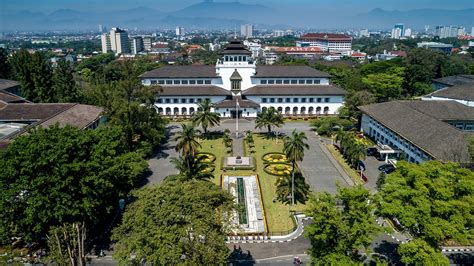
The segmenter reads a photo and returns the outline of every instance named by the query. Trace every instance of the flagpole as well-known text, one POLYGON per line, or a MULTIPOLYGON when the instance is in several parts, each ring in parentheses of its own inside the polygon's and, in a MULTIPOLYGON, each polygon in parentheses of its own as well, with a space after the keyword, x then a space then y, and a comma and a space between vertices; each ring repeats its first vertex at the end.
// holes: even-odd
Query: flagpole
POLYGON ((239 112, 239 105, 237 95, 236 97, 236 138, 239 138, 239 127, 238 122, 239 116, 238 118, 239 112))

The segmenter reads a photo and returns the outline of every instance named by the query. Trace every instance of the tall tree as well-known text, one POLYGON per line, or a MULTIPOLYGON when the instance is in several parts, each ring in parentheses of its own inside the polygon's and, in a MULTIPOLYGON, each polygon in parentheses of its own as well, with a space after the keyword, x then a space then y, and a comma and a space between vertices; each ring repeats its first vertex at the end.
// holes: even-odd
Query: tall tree
POLYGON ((190 156, 194 158, 198 150, 201 146, 198 140, 200 135, 200 131, 196 129, 193 125, 181 124, 181 131, 176 132, 175 140, 177 143, 175 147, 176 151, 180 152, 181 155, 186 157, 190 156))
MULTIPOLYGON (((296 172, 294 176, 294 190, 295 202, 298 203, 305 204, 308 199, 309 194, 310 190, 310 186, 306 182, 304 176, 300 172, 296 172)), ((291 202, 290 198, 292 193, 291 188, 292 190, 292 180, 291 176, 284 176, 277 179, 276 184, 276 195, 278 200, 284 203, 290 204, 291 202)))
POLYGON ((56 96, 52 87, 52 71, 51 66, 44 53, 38 52, 31 54, 26 50, 21 50, 14 54, 10 61, 11 63, 15 79, 20 82, 22 96, 34 102, 55 102, 56 96))
POLYGON ((389 72, 370 74, 363 78, 362 81, 368 88, 368 90, 372 93, 379 99, 399 99, 402 95, 402 87, 404 80, 404 73, 405 69, 402 67, 393 67, 387 71, 389 72))
MULTIPOLYGON (((61 128, 55 126, 49 129, 36 129, 28 135, 18 137, 0 156, 0 204, 0 209, 5 211, 0 212, 0 243, 9 243, 11 236, 21 237, 28 241, 37 242, 48 234, 52 228, 62 236, 69 235, 83 240, 87 235, 99 233, 95 225, 103 224, 114 209, 119 199, 135 186, 147 167, 147 164, 138 153, 130 152, 123 142, 123 132, 117 128, 101 128, 94 130, 81 130, 68 126, 61 128), (69 231, 70 225, 79 230, 69 231)), ((64 256, 79 263, 85 263, 84 241, 74 241, 74 245, 69 244, 71 254, 64 256)), ((68 254, 63 242, 49 234, 50 243, 54 243, 63 254, 68 254)), ((60 258, 59 264, 63 263, 60 258)))
POLYGON ((9 62, 8 59, 8 52, 6 49, 2 48, 0 48, 0 78, 1 78, 5 79, 10 78, 11 71, 11 67, 9 62))
POLYGON ((211 110, 214 106, 209 99, 205 99, 205 100, 198 103, 198 112, 194 114, 193 119, 193 123, 196 125, 201 125, 204 131, 204 134, 207 135, 207 130, 209 127, 213 127, 218 125, 220 121, 220 116, 217 112, 212 112, 211 110))
POLYGON ((304 132, 297 132, 295 128, 292 133, 292 134, 284 139, 284 146, 283 150, 286 155, 287 159, 291 162, 293 167, 291 175, 292 176, 291 183, 291 192, 292 206, 295 202, 294 187, 296 167, 297 162, 303 161, 304 155, 304 150, 309 149, 309 145, 306 142, 307 138, 304 132))
POLYGON ((414 235, 426 241, 432 246, 436 248, 444 241, 453 239, 461 243, 469 243, 474 237, 474 172, 464 169, 453 163, 443 163, 432 161, 421 164, 412 164, 401 161, 397 165, 397 171, 388 175, 378 195, 380 203, 379 211, 384 217, 391 218, 396 217, 405 228, 414 235))
POLYGON ((156 111, 154 107, 155 100, 158 95, 160 88, 156 86, 143 86, 138 78, 138 74, 131 61, 124 61, 118 65, 120 72, 120 80, 104 84, 93 85, 87 92, 87 96, 91 104, 95 104, 104 107, 110 124, 122 127, 126 134, 126 142, 131 149, 139 149, 148 154, 159 145, 164 136, 164 128, 166 121, 156 111))
POLYGON ((178 176, 174 176, 182 180, 188 181, 194 179, 198 180, 202 180, 209 179, 213 177, 212 171, 209 171, 209 167, 213 166, 203 161, 207 157, 202 156, 198 156, 193 160, 188 161, 183 157, 181 156, 177 158, 171 158, 171 162, 179 172, 178 176))
POLYGON ((305 228, 306 237, 311 241, 311 247, 309 253, 314 263, 318 265, 330 265, 342 263, 345 265, 356 264, 360 259, 359 250, 367 248, 372 241, 374 235, 381 230, 375 222, 374 211, 375 207, 371 193, 361 186, 355 186, 357 187, 343 188, 338 187, 338 192, 334 197, 327 192, 317 193, 311 196, 307 206, 307 215, 313 218, 313 223, 305 228))
POLYGON ((76 83, 73 76, 73 69, 70 63, 63 59, 59 60, 57 65, 53 72, 53 89, 55 93, 55 97, 58 102, 78 102, 81 97, 78 85, 76 83))
POLYGON ((274 107, 269 107, 271 108, 266 108, 257 114, 257 117, 255 123, 255 128, 261 129, 266 127, 269 135, 271 132, 272 127, 279 127, 283 125, 284 124, 283 117, 280 113, 278 113, 274 107))
POLYGON ((112 239, 116 241, 114 256, 122 265, 129 265, 131 258, 133 263, 144 261, 149 264, 158 265, 175 265, 179 264, 200 265, 221 265, 226 263, 229 251, 225 244, 226 235, 229 227, 222 218, 222 214, 233 210, 233 197, 214 184, 208 182, 194 180, 186 182, 176 180, 172 181, 166 181, 160 185, 148 186, 135 192, 136 201, 127 207, 121 223, 113 232, 112 239))
POLYGON ((401 262, 407 265, 450 265, 448 258, 444 256, 441 252, 436 250, 427 243, 420 239, 415 239, 407 243, 401 244, 398 248, 398 252, 401 257, 401 262))

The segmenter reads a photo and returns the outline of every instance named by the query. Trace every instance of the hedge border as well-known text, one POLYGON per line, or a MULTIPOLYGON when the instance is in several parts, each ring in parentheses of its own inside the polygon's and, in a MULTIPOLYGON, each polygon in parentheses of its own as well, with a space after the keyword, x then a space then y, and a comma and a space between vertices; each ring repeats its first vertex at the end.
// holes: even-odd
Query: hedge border
POLYGON ((269 163, 264 165, 263 170, 266 173, 273 176, 284 177, 282 176, 286 176, 289 174, 278 174, 272 173, 268 171, 267 172, 267 167, 271 165, 278 164, 282 164, 293 167, 291 163, 283 163, 279 162, 277 163, 269 163))
POLYGON ((206 164, 210 164, 215 162, 217 158, 215 154, 208 152, 199 152, 195 155, 198 156, 202 154, 203 155, 210 155, 214 158, 209 162, 205 162, 206 164))
POLYGON ((271 162, 267 160, 264 159, 264 157, 270 154, 274 154, 285 155, 286 157, 286 154, 282 152, 268 152, 264 154, 261 157, 262 160, 264 164, 280 163, 288 163, 288 160, 285 161, 287 162, 271 162))

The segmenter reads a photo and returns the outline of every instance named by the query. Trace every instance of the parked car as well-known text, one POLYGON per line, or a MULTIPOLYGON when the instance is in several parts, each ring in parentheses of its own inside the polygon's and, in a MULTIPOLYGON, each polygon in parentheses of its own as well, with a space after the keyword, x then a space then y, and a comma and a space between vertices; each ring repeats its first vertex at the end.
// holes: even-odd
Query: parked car
POLYGON ((382 171, 387 168, 393 165, 389 164, 384 164, 378 167, 379 172, 380 171, 382 171))
POLYGON ((384 172, 386 173, 384 174, 389 174, 395 171, 396 170, 395 166, 391 165, 390 166, 385 168, 383 171, 384 172))
POLYGON ((378 152, 377 148, 373 147, 369 147, 367 150, 367 156, 375 156, 378 152))

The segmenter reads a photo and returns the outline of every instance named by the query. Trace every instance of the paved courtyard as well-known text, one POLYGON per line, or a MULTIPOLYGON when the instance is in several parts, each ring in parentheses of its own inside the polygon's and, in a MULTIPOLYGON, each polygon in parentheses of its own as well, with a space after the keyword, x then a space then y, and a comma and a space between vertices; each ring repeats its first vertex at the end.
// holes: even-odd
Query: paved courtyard
MULTIPOLYGON (((283 134, 289 135, 294 129, 305 132, 308 138, 308 142, 310 149, 305 151, 305 157, 300 166, 307 181, 310 185, 313 191, 327 191, 331 193, 336 193, 336 182, 343 186, 348 186, 352 182, 342 169, 327 151, 321 141, 314 133, 307 122, 287 122, 283 127, 276 130, 283 134)), ((167 129, 167 139, 157 155, 148 161, 150 169, 152 173, 148 180, 150 184, 155 184, 161 182, 166 176, 177 173, 170 161, 171 157, 177 157, 178 155, 174 149, 176 144, 173 140, 174 133, 179 130, 179 124, 170 124, 167 129)), ((235 120, 224 120, 219 127, 213 128, 210 131, 222 131, 228 128, 233 134, 235 131, 235 120)), ((256 132, 260 131, 254 129, 255 125, 253 121, 239 120, 239 131, 242 132, 249 130, 256 132)), ((281 134, 278 141, 281 141, 281 134)))

